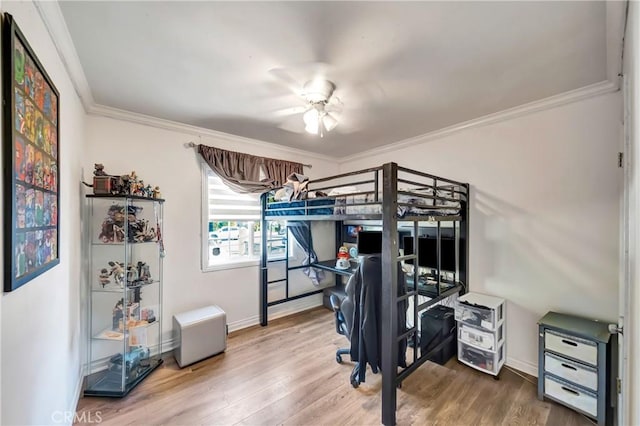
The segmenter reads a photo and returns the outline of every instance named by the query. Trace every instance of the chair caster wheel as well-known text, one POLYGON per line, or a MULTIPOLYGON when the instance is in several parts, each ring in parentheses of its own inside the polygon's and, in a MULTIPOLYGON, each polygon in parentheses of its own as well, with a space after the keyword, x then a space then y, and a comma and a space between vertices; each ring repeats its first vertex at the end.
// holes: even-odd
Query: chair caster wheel
POLYGON ((402 387, 402 383, 398 383, 396 387, 399 389, 403 388, 402 387))
POLYGON ((353 388, 358 388, 359 386, 359 384, 357 380, 353 378, 351 378, 350 381, 353 388))
POLYGON ((336 355, 336 361, 338 364, 342 364, 343 360, 342 362, 342 357, 340 355, 336 355))

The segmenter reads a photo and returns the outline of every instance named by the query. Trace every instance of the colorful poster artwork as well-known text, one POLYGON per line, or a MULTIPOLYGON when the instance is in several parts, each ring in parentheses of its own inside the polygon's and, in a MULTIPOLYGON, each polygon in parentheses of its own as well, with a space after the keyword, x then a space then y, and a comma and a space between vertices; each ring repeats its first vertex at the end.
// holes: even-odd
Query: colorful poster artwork
MULTIPOLYGON (((2 62, 9 67, 4 74, 4 89, 6 94, 3 105, 5 130, 2 157, 6 160, 4 172, 5 189, 4 224, 5 246, 3 262, 5 271, 4 292, 13 291, 57 265, 59 261, 57 228, 59 224, 58 210, 59 200, 58 166, 59 132, 58 126, 59 100, 56 88, 11 14, 5 13, 2 17, 3 40, 2 47, 2 62)), ((41 44, 38 49, 47 49, 41 44)))
POLYGON ((24 134, 25 118, 25 104, 23 94, 17 87, 15 90, 15 130, 20 133, 24 134))
POLYGON ((58 258, 57 244, 58 238, 57 230, 56 229, 52 229, 51 231, 50 229, 51 241, 51 260, 54 260, 58 258))
POLYGON ((43 187, 43 179, 44 175, 43 164, 43 155, 42 151, 36 150, 35 156, 34 173, 34 178, 33 185, 39 187, 43 187))
POLYGON ((58 147, 57 132, 56 127, 52 125, 50 129, 51 156, 55 159, 57 159, 58 152, 58 147))
POLYGON ((26 177, 26 149, 24 141, 21 137, 16 135, 15 140, 15 144, 14 148, 15 152, 15 169, 14 171, 16 179, 24 182, 26 177))
POLYGON ((50 225, 53 226, 57 226, 58 222, 58 221, 57 199, 53 193, 50 202, 50 225))
POLYGON ((25 227, 30 228, 35 227, 35 190, 32 188, 27 188, 25 194, 25 227))
POLYGON ((51 164, 49 159, 46 155, 43 158, 43 188, 48 189, 46 190, 51 190, 51 164))
POLYGON ((26 188, 20 184, 16 184, 16 210, 17 228, 22 229, 26 228, 26 188))
POLYGON ((51 224, 51 199, 56 196, 54 195, 56 194, 45 193, 44 196, 44 226, 50 226, 51 224))
POLYGON ((14 77, 16 86, 21 87, 24 85, 25 61, 24 47, 20 43, 16 43, 14 51, 14 77))
POLYGON ((35 92, 35 67, 33 61, 29 56, 30 55, 25 55, 25 60, 24 83, 24 90, 27 96, 33 99, 35 92))
POLYGON ((35 190, 35 226, 38 227, 44 226, 44 193, 39 190, 35 190))
POLYGON ((46 263, 50 262, 52 259, 52 230, 45 230, 44 233, 43 256, 45 264, 46 263))
POLYGON ((51 187, 50 189, 55 192, 57 192, 58 188, 58 171, 57 164, 56 162, 52 160, 50 168, 51 172, 51 187))
POLYGON ((26 233, 18 233, 16 236, 15 247, 16 269, 16 277, 19 277, 23 275, 27 272, 26 243, 26 233))
POLYGON ((35 84, 35 94, 34 99, 36 104, 40 110, 43 110, 44 102, 44 93, 45 89, 44 80, 42 74, 38 71, 36 71, 35 84))
POLYGON ((31 231, 26 233, 26 245, 25 249, 26 259, 26 265, 27 273, 34 271, 36 268, 36 249, 37 251, 36 242, 36 238, 35 231, 31 231))
POLYGON ((27 142, 26 146, 25 163, 25 177, 24 182, 29 184, 33 184, 34 167, 35 159, 35 147, 27 142))
POLYGON ((46 153, 50 154, 51 152, 51 126, 48 120, 44 120, 43 133, 43 149, 46 153))
POLYGON ((58 114, 57 109, 57 96, 56 94, 52 92, 51 97, 51 114, 49 118, 54 125, 57 125, 58 118, 57 115, 58 114))
POLYGON ((31 100, 27 99, 25 101, 25 123, 23 135, 31 142, 35 142, 35 112, 36 110, 34 105, 31 100))
POLYGON ((51 118, 51 97, 52 93, 50 88, 48 84, 45 83, 44 99, 43 110, 44 115, 50 120, 51 118))
POLYGON ((42 114, 40 110, 36 110, 35 114, 35 140, 36 144, 39 148, 44 149, 44 119, 42 114))

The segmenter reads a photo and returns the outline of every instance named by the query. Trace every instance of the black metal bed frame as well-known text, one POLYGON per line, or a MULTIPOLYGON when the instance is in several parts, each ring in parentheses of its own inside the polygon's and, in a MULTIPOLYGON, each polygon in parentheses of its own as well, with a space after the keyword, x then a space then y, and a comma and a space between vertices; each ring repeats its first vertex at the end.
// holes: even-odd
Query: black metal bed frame
MULTIPOLYGON (((309 205, 319 198, 305 200, 302 206, 270 209, 266 193, 262 198, 262 247, 267 247, 267 222, 276 220, 299 221, 336 221, 342 230, 342 221, 373 220, 382 222, 382 315, 381 322, 382 424, 393 426, 396 422, 396 392, 401 383, 431 356, 433 351, 417 356, 418 313, 454 294, 468 292, 469 202, 469 184, 401 167, 394 163, 387 163, 381 166, 310 181, 307 187, 312 192, 356 185, 372 186, 372 190, 342 195, 332 198, 342 198, 354 195, 373 194, 373 202, 351 203, 344 205, 345 209, 352 206, 380 205, 380 213, 351 214, 313 214, 319 209, 327 209, 327 205, 309 205), (414 249, 411 255, 400 256, 398 250, 398 222, 413 222, 412 236, 418 237, 419 222, 436 222, 437 254, 437 296, 418 305, 418 268, 414 267, 413 288, 401 297, 397 297, 399 261, 413 260, 417 266, 418 252, 418 238, 413 239, 414 249), (441 292, 440 254, 441 222, 453 222, 456 241, 458 270, 454 275, 454 286, 441 292), (431 216, 422 215, 398 217, 397 210, 398 206, 425 208, 424 205, 399 202, 399 194, 430 200, 429 210, 448 212, 452 208, 436 204, 440 201, 459 204, 459 213, 455 215, 446 214, 431 216), (398 334, 398 303, 413 297, 413 326, 398 334), (413 338, 413 362, 398 372, 398 345, 401 340, 413 338), (283 212, 304 210, 304 215, 266 216, 267 210, 283 212), (398 184, 409 185, 413 190, 431 188, 432 194, 417 193, 398 189, 398 184), (371 173, 372 179, 360 180, 356 178, 371 173), (339 182, 332 185, 326 184, 332 181, 339 182), (408 174, 412 179, 404 178, 408 174)), ((268 259, 267 250, 262 249, 261 264, 260 309, 261 325, 266 326, 268 322, 268 307, 320 293, 323 289, 308 292, 289 297, 288 270, 306 267, 309 265, 290 267, 288 262, 289 242, 287 237, 285 246, 287 254, 283 260, 287 271, 286 278, 268 282, 268 265, 274 261, 268 259), (269 302, 267 294, 269 284, 286 280, 285 298, 269 302)), ((337 273, 341 271, 319 266, 337 273)), ((341 235, 336 229, 336 239, 341 235)))

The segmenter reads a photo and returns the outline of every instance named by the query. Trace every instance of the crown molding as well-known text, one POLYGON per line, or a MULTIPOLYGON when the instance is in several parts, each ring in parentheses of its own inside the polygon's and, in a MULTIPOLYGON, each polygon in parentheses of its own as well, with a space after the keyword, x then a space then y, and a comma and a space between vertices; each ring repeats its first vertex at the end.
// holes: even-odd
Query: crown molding
POLYGON ((248 138, 200 127, 177 122, 120 109, 94 104, 87 111, 90 115, 103 117, 140 124, 151 127, 193 135, 211 137, 221 141, 237 144, 247 145, 290 153, 302 156, 326 161, 335 163, 337 158, 313 152, 255 139, 248 138))
POLYGON ((393 152, 399 149, 428 142, 432 140, 445 137, 460 131, 496 123, 512 119, 544 110, 550 109, 570 103, 605 94, 614 92, 618 90, 617 84, 607 80, 540 100, 539 100, 463 122, 424 134, 362 152, 357 154, 337 159, 339 164, 342 164, 376 155, 393 152))
POLYGON ((86 111, 95 104, 89 85, 69 31, 57 1, 35 1, 33 2, 55 46, 60 58, 81 101, 86 111))

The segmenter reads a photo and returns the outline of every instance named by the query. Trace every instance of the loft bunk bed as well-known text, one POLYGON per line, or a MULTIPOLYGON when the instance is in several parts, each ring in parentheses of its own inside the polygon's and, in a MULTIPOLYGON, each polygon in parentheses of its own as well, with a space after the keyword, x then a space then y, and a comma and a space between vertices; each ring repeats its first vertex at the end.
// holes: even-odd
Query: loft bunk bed
MULTIPOLYGON (((453 295, 465 293, 468 288, 469 184, 401 167, 394 163, 387 163, 381 166, 309 181, 302 199, 284 201, 275 199, 275 190, 262 196, 262 243, 265 248, 269 242, 268 230, 270 221, 287 221, 287 227, 318 221, 333 221, 336 225, 336 246, 340 246, 345 239, 345 224, 372 223, 382 230, 381 351, 382 389, 382 424, 393 425, 396 420, 396 390, 433 352, 418 354, 418 314, 453 295), (429 291, 425 292, 420 283, 425 283, 419 272, 420 246, 418 240, 424 222, 434 231, 437 244, 435 275, 431 277, 429 291), (455 270, 447 274, 442 271, 441 241, 444 228, 455 237, 455 270), (398 346, 405 340, 413 339, 413 360, 403 368, 398 368, 398 346), (398 316, 399 303, 413 300, 412 324, 409 328, 406 324, 399 331, 398 316), (399 254, 399 228, 412 236, 409 254, 399 254), (398 269, 408 263, 415 265, 410 274, 399 274, 405 277, 405 283, 398 282, 398 269), (398 285, 408 285, 406 294, 398 296, 398 285)), ((288 255, 278 259, 270 259, 267 250, 263 250, 261 260, 260 314, 262 326, 267 326, 269 307, 322 292, 323 288, 289 296, 288 270, 313 267, 335 273, 336 286, 341 283, 342 277, 351 275, 354 271, 335 269, 335 257, 327 260, 316 260, 308 264, 289 266, 288 255), (269 266, 275 262, 284 262, 286 274, 282 279, 269 281, 269 266), (268 288, 274 282, 285 282, 285 297, 269 301, 268 288)), ((311 226, 305 226, 305 232, 311 233, 311 226)), ((287 254, 289 242, 287 237, 287 254)))

